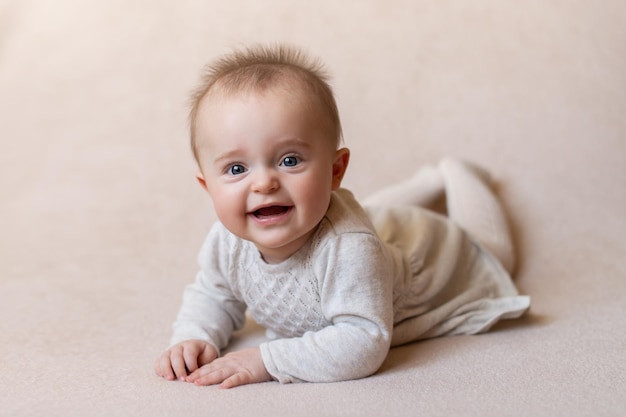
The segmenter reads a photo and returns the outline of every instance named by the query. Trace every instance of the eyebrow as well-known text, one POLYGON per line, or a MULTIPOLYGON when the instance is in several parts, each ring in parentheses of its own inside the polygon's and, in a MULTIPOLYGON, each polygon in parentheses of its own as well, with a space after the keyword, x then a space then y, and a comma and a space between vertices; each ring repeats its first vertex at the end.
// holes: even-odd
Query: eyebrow
MULTIPOLYGON (((308 150, 312 148, 311 144, 306 140, 302 139, 298 137, 291 137, 282 140, 278 139, 278 147, 285 148, 296 146, 299 147, 303 147, 308 150)), ((215 157, 213 161, 216 165, 224 161, 232 159, 236 159, 241 150, 236 149, 232 149, 234 150, 227 151, 215 157)))
POLYGON ((213 163, 218 164, 226 160, 232 159, 240 152, 237 150, 233 150, 224 153, 214 158, 213 163))

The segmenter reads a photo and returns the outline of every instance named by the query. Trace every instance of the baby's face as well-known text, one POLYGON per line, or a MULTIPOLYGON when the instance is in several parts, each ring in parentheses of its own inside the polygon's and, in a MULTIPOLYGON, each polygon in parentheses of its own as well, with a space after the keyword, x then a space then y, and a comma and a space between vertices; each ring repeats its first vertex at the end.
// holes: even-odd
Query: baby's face
POLYGON ((196 126, 197 147, 201 172, 199 178, 211 196, 219 219, 232 233, 255 244, 267 262, 276 263, 284 260, 303 246, 325 214, 330 202, 331 190, 338 188, 348 160, 347 149, 337 150, 315 111, 296 98, 280 90, 270 90, 262 92, 246 92, 229 95, 215 93, 205 98, 199 108, 196 126))

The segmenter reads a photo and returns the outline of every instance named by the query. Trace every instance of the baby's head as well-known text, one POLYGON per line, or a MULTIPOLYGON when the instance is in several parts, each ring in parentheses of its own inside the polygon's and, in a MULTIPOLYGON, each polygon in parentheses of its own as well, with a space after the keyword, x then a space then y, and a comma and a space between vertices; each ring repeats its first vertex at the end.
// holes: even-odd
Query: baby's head
POLYGON ((197 126, 201 105, 208 99, 216 99, 243 94, 253 94, 274 90, 282 91, 288 97, 299 99, 301 105, 307 106, 307 110, 315 113, 329 140, 337 150, 342 140, 342 129, 337 105, 326 74, 321 63, 311 59, 298 49, 286 45, 266 46, 259 45, 233 52, 218 59, 208 65, 200 85, 192 96, 190 116, 190 131, 192 152, 196 160, 200 164, 199 151, 200 141, 197 126))
POLYGON ((320 67, 295 49, 278 46, 272 48, 256 47, 228 55, 210 66, 200 88, 194 96, 191 118, 192 148, 200 170, 196 177, 211 196, 217 216, 225 227, 240 238, 253 242, 267 262, 280 262, 296 252, 309 239, 329 207, 332 191, 339 187, 349 161, 349 149, 338 149, 341 138, 341 127, 336 104, 332 92, 320 67))

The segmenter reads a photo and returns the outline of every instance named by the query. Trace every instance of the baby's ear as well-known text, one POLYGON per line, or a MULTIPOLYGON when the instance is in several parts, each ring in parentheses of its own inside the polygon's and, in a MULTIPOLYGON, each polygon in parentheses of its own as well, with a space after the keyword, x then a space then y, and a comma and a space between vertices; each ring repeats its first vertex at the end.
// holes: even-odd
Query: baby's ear
POLYGON ((198 171, 196 174, 196 178, 204 190, 208 192, 208 188, 206 182, 206 181, 201 171, 198 171))
POLYGON ((345 174, 349 163, 350 153, 349 148, 342 148, 337 150, 335 154, 335 159, 333 164, 332 181, 332 190, 337 190, 340 186, 343 178, 345 174))

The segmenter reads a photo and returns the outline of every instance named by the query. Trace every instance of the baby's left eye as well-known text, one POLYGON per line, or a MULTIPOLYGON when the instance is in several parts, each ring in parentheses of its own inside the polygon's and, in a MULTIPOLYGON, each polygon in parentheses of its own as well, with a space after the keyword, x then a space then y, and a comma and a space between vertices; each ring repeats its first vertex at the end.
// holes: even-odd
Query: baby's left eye
POLYGON ((281 165, 287 167, 295 167, 300 161, 298 157, 294 156, 287 156, 282 160, 281 165))

